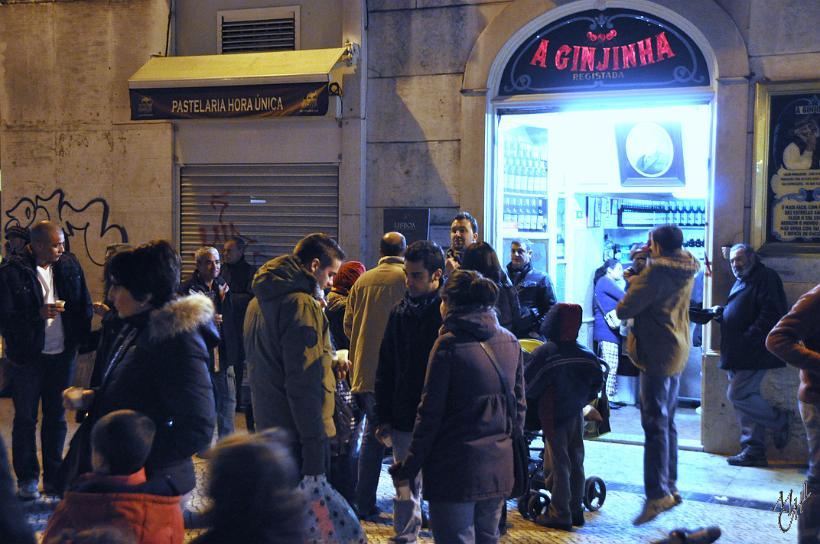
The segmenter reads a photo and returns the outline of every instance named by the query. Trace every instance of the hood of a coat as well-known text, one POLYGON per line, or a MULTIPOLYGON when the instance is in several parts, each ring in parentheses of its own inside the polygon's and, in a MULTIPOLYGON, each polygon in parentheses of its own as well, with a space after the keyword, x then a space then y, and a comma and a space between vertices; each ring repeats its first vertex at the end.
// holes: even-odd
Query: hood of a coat
POLYGON ((477 338, 480 342, 491 338, 500 326, 495 311, 492 307, 480 307, 459 311, 451 311, 445 316, 442 327, 443 332, 451 332, 455 334, 462 333, 477 338))
POLYGON ((700 268, 700 263, 696 257, 686 250, 680 250, 671 255, 664 255, 650 260, 647 270, 645 272, 662 275, 669 280, 680 283, 684 283, 688 281, 697 273, 700 268))
POLYGON ((161 308, 152 312, 149 324, 149 335, 152 340, 159 341, 177 336, 177 335, 194 331, 213 322, 215 312, 213 303, 207 296, 200 294, 191 294, 191 295, 178 298, 169 302, 161 308))
POLYGON ((302 292, 313 295, 317 285, 316 280, 305 271, 293 255, 284 255, 267 262, 257 272, 253 279, 252 290, 254 294, 261 302, 276 299, 293 292, 302 292))

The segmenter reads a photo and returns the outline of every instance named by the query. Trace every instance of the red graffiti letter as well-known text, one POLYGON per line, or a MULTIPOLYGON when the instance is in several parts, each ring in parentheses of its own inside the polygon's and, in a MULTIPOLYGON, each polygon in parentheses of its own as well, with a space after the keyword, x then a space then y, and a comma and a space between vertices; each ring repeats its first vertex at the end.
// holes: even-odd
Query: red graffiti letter
POLYGON ((672 49, 666 37, 665 32, 662 32, 656 36, 656 46, 658 62, 667 58, 671 58, 675 56, 675 54, 672 49))
POLYGON ((562 70, 566 69, 568 65, 568 61, 567 57, 570 51, 570 47, 567 44, 560 46, 556 53, 555 58, 555 65, 557 69, 562 70))
POLYGON ((533 65, 538 64, 541 68, 546 68, 547 53, 549 40, 542 39, 537 50, 529 64, 533 65))

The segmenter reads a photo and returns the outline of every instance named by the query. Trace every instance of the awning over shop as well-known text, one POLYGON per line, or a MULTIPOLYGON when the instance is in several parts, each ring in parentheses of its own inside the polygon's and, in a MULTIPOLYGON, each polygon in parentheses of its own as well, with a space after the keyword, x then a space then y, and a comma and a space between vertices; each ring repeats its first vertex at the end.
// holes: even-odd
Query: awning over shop
POLYGON ((129 91, 131 103, 131 116, 132 120, 298 116, 319 116, 327 114, 330 84, 340 78, 338 72, 354 63, 356 46, 349 45, 338 48, 291 51, 197 56, 153 57, 129 79, 129 91))

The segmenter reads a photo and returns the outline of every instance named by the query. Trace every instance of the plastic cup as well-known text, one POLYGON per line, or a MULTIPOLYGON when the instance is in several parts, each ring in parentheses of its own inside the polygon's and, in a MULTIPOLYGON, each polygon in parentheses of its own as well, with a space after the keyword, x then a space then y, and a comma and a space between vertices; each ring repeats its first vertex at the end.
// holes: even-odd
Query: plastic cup
POLYGON ((54 302, 54 306, 59 310, 64 310, 65 306, 65 301, 63 300, 55 300, 54 302))
POLYGON ((349 349, 340 349, 336 350, 336 360, 345 361, 343 360, 348 360, 349 353, 349 349))
POLYGON ((83 389, 78 387, 71 387, 65 392, 65 396, 68 402, 73 409, 78 409, 82 406, 83 398, 83 389))

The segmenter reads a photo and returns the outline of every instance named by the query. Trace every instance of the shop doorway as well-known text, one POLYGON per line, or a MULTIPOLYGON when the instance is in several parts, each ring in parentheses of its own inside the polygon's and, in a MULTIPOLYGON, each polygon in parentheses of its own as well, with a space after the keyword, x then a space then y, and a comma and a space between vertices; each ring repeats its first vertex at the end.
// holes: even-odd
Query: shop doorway
MULTIPOLYGON (((492 194, 494 214, 493 231, 494 242, 508 259, 512 240, 526 238, 534 252, 533 266, 551 277, 558 300, 580 304, 584 309, 584 322, 579 341, 595 350, 597 342, 593 329, 594 287, 595 272, 607 259, 616 259, 625 270, 632 265, 630 250, 646 244, 648 232, 657 224, 676 223, 684 232, 684 247, 701 261, 702 268, 693 291, 692 305, 703 304, 703 276, 709 266, 706 256, 708 206, 711 201, 712 107, 707 98, 682 100, 655 105, 598 98, 583 101, 530 104, 525 108, 497 109, 495 132, 495 182, 492 194)), ((692 346, 689 360, 681 379, 680 405, 677 417, 681 447, 701 448, 700 404, 701 398, 702 338, 700 328, 691 327, 692 346)), ((637 400, 637 371, 621 357, 615 401, 624 406, 613 412, 613 432, 602 439, 643 443, 637 400)), ((629 285, 618 281, 625 290, 629 285)))

